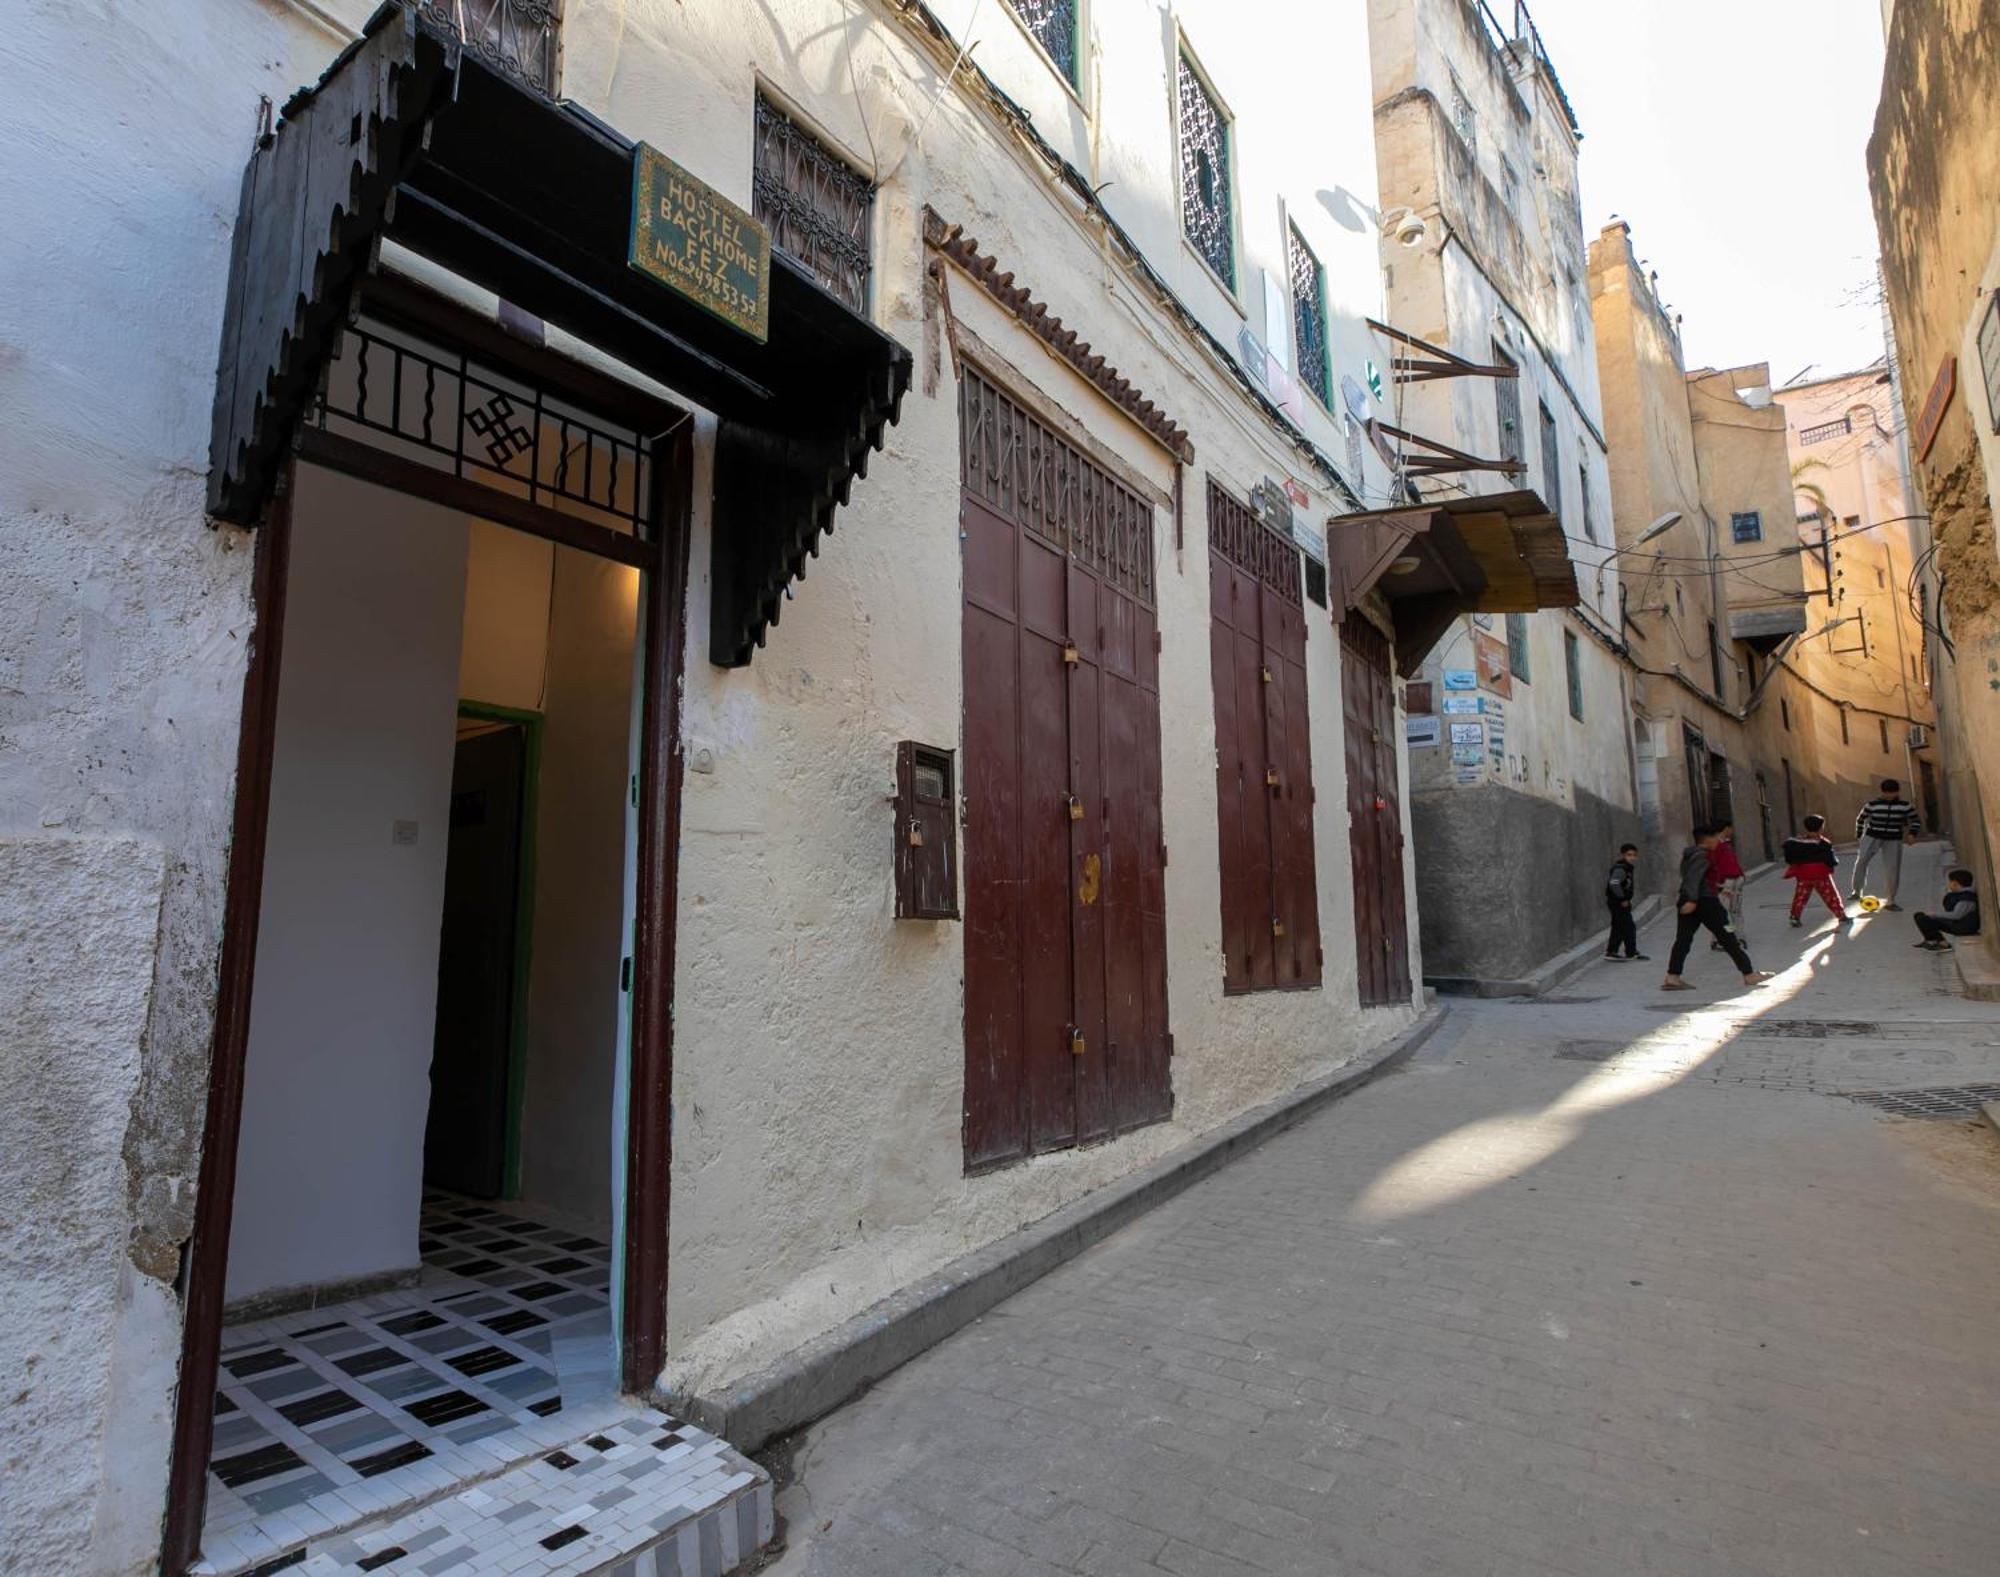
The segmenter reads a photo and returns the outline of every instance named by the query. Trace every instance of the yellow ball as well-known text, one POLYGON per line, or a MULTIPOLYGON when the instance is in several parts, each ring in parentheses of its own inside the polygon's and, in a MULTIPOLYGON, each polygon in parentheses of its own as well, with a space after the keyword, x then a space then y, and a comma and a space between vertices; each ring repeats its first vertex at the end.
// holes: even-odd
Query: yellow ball
POLYGON ((1874 913, 1882 907, 1882 900, 1871 895, 1862 897, 1860 901, 1860 906, 1865 912, 1874 913))

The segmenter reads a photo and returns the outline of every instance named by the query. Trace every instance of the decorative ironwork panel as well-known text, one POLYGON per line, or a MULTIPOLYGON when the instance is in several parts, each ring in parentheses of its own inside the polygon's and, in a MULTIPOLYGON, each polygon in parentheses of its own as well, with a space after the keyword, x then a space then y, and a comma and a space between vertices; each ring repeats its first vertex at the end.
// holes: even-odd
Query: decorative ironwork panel
POLYGON ((1289 538, 1258 520, 1249 507, 1232 496, 1211 476, 1207 488, 1209 543, 1214 550, 1298 606, 1303 606, 1299 549, 1289 538))
POLYGON ((1187 57, 1178 57, 1179 132, 1184 233, 1199 254, 1232 289, 1235 283, 1230 152, 1230 124, 1187 57))
POLYGON ((1323 267, 1294 227, 1288 229, 1289 267, 1299 380, 1327 406, 1331 403, 1330 367, 1323 267))
POLYGON ((426 22, 462 39, 465 47, 499 70, 550 97, 555 97, 560 33, 561 0, 406 0, 426 22))
POLYGON ((1801 445, 1809 445, 1846 435, 1852 431, 1851 423, 1848 417, 1844 416, 1833 421, 1800 430, 1798 437, 1801 445))
POLYGON ((1146 501, 1034 417, 974 369, 966 367, 960 381, 962 480, 965 489, 1065 553, 1067 557, 1150 609, 1155 602, 1153 511, 1146 501))
POLYGON ((308 418, 311 425, 508 495, 626 533, 642 535, 651 518, 652 439, 587 411, 525 378, 368 319, 344 332, 328 369, 324 391, 308 418))
POLYGON ((756 100, 753 214, 770 228, 773 244, 801 262, 840 300, 860 313, 867 311, 871 276, 870 233, 875 187, 761 95, 756 100))
POLYGON ((1007 0, 1010 6, 1072 86, 1079 86, 1078 9, 1077 0, 1007 0))

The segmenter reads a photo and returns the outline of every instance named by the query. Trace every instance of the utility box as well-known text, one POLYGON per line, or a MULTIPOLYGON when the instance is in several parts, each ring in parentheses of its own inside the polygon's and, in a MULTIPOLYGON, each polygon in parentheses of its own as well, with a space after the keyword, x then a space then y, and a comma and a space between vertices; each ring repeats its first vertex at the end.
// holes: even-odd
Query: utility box
POLYGON ((898 743, 894 828, 894 865, 897 919, 958 920, 954 751, 906 740, 898 743))

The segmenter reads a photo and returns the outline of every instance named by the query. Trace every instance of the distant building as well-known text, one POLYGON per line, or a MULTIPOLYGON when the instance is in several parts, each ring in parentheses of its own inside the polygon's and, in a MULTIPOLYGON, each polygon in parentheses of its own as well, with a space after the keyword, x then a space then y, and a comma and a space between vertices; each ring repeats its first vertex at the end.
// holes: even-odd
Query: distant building
POLYGON ((1447 620, 1418 677, 1445 714, 1442 745, 1412 753, 1412 819, 1426 976, 1475 988, 1523 976, 1602 922, 1601 868, 1609 851, 1638 830, 1632 751, 1625 727, 1631 692, 1617 651, 1620 572, 1612 554, 1612 497, 1577 189, 1578 125, 1526 6, 1509 7, 1510 27, 1470 0, 1374 0, 1370 7, 1377 159, 1384 210, 1414 212, 1428 227, 1419 246, 1387 249, 1387 321, 1406 365, 1387 402, 1394 425, 1404 431, 1402 475, 1418 496, 1470 511, 1489 496, 1548 524, 1575 563, 1575 605, 1562 612, 1478 612, 1447 620))
POLYGON ((1790 660, 1811 686, 1819 749, 1821 809, 1845 829, 1885 776, 1898 779, 1932 831, 1949 827, 1925 638, 1929 592, 1915 568, 1929 548, 1928 518, 1916 512, 1899 409, 1885 362, 1858 371, 1787 385, 1774 395, 1785 412, 1808 602, 1809 632, 1790 660))
MULTIPOLYGON (((1782 413, 1770 395, 1768 367, 1685 370, 1678 327, 1660 304, 1633 250, 1628 224, 1606 225, 1590 249, 1589 272, 1600 380, 1610 444, 1614 512, 1623 573, 1620 624, 1632 664, 1632 730, 1643 822, 1656 849, 1666 855, 1701 821, 1733 820, 1745 865, 1775 858, 1784 837, 1816 806, 1809 690, 1784 662, 1807 627, 1782 413)), ((1661 891, 1671 884, 1670 861, 1661 857, 1649 872, 1661 891)))

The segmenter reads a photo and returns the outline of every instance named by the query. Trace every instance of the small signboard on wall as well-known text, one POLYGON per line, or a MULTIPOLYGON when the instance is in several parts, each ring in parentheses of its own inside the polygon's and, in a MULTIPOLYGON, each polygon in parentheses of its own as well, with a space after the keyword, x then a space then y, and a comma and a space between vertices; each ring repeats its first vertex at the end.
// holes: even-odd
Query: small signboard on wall
POLYGON ((1406 743, 1411 749, 1435 747, 1440 744, 1441 722, 1435 715, 1409 716, 1406 720, 1406 743))
POLYGON ((632 207, 628 261, 631 267, 680 294, 762 344, 768 339, 770 252, 769 233, 759 221, 649 145, 641 142, 634 150, 632 207))
POLYGON ((1473 695, 1455 694, 1446 696, 1443 703, 1443 714, 1454 716, 1479 715, 1481 697, 1473 695))
POLYGON ((1472 637, 1479 684, 1500 697, 1511 698, 1511 676, 1506 645, 1495 637, 1476 631, 1472 637))
POLYGON ((1443 687, 1448 691, 1470 691, 1477 688, 1478 675, 1472 669, 1444 669, 1442 676, 1443 687))
POLYGON ((1483 743, 1483 728, 1479 722, 1454 722, 1449 725, 1451 742, 1454 746, 1463 745, 1479 746, 1483 743))

